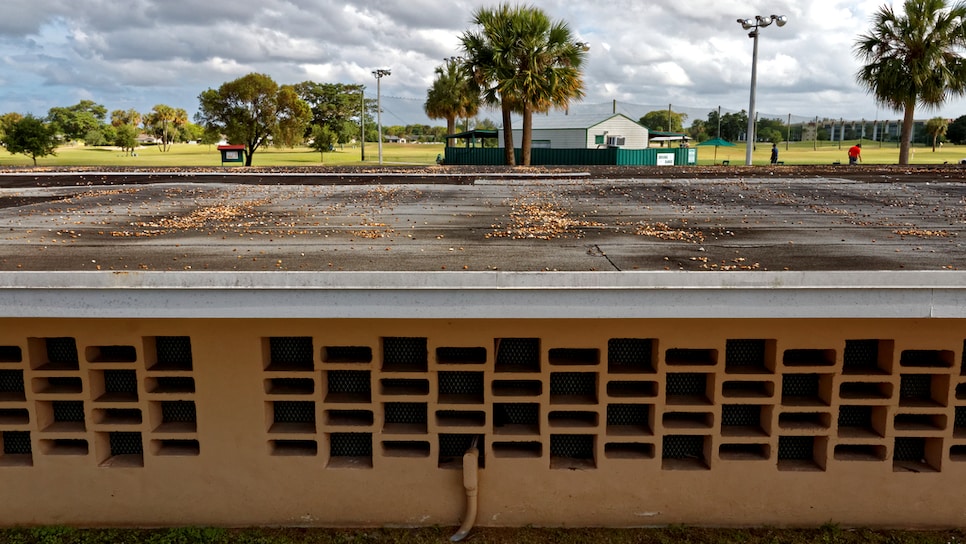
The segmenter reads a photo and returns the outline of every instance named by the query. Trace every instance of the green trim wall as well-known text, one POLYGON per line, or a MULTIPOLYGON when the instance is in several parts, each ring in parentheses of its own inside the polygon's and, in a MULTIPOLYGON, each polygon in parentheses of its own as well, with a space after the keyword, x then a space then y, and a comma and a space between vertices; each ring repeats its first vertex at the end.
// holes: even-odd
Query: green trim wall
MULTIPOLYGON (((552 166, 587 165, 653 166, 660 165, 673 165, 678 166, 697 164, 697 148, 658 148, 636 149, 609 148, 603 149, 555 149, 533 148, 531 152, 531 165, 552 166)), ((446 147, 445 152, 445 165, 504 165, 504 148, 474 148, 446 147)), ((521 150, 516 148, 515 153, 518 163, 520 162, 521 150)))

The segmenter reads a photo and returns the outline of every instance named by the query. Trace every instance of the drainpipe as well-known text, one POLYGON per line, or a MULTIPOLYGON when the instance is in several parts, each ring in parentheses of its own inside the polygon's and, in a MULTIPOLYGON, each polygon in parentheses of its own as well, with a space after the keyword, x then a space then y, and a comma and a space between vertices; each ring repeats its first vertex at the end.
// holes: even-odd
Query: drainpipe
POLYGON ((475 437, 470 447, 463 456, 463 483, 466 494, 466 509, 462 525, 457 532, 449 539, 453 542, 458 542, 462 540, 467 536, 474 525, 477 516, 478 498, 478 463, 479 451, 477 447, 478 437, 475 437))

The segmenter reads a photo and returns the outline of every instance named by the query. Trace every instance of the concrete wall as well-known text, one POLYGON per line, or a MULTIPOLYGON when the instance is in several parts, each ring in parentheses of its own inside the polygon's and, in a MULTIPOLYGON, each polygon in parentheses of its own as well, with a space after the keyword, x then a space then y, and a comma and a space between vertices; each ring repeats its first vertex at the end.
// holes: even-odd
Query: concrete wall
POLYGON ((233 285, 206 275, 141 275, 137 279, 99 275, 0 277, 0 498, 4 524, 144 524, 456 525, 464 507, 459 457, 474 436, 480 437, 480 525, 806 524, 961 526, 966 501, 957 484, 966 478, 966 375, 963 363, 966 322, 957 310, 964 285, 958 275, 865 275, 867 281, 851 288, 835 286, 834 275, 411 275, 387 281, 385 276, 235 275, 233 285), (610 317, 579 315, 591 311, 584 297, 596 293, 610 317), (647 296, 677 297, 676 305, 640 305, 647 296), (257 298, 272 283, 274 304, 265 306, 257 298), (892 308, 890 318, 869 316, 877 307, 892 308), (360 288, 379 276, 382 289, 360 288), (555 298, 576 303, 569 312, 555 298))

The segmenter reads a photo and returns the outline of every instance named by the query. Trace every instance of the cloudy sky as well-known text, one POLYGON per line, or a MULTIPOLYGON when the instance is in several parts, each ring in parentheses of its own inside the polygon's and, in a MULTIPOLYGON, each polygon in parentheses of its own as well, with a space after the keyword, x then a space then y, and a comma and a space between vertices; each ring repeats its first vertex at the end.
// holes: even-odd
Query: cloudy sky
MULTIPOLYGON (((50 107, 70 105, 91 98, 111 110, 134 108, 143 112, 162 102, 195 113, 200 92, 251 72, 264 72, 282 84, 302 81, 364 83, 371 98, 377 94, 372 69, 389 67, 393 74, 382 79, 383 124, 433 123, 422 115, 422 105, 435 68, 446 57, 459 54, 459 34, 469 28, 473 10, 498 2, 471 0, 163 0, 4 0, 0 16, 0 113, 12 111, 44 115, 50 107)), ((727 0, 533 0, 529 3, 570 24, 578 40, 591 44, 586 69, 586 108, 607 107, 616 99, 622 108, 672 109, 702 118, 718 107, 730 112, 748 108, 752 42, 735 20, 756 15, 786 14, 788 26, 763 28, 759 44, 757 110, 764 115, 858 119, 897 119, 899 113, 878 108, 853 77, 859 66, 851 51, 857 35, 868 30, 870 17, 887 0, 772 0, 768 2, 727 0)), ((953 100, 939 112, 918 112, 919 119, 942 114, 953 119, 966 113, 966 100, 953 100)), ((498 112, 484 112, 481 116, 499 119, 498 112)))

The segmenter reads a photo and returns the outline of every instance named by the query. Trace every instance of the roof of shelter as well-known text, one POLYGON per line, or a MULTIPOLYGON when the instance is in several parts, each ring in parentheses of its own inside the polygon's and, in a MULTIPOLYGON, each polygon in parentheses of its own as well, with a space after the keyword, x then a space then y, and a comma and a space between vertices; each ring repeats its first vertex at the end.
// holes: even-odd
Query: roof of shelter
MULTIPOLYGON (((547 114, 533 114, 533 130, 556 130, 579 129, 589 129, 614 118, 623 118, 639 126, 639 123, 620 113, 603 115, 597 114, 567 114, 552 111, 547 114)), ((518 130, 522 128, 522 122, 519 122, 514 125, 514 129, 518 130)))

